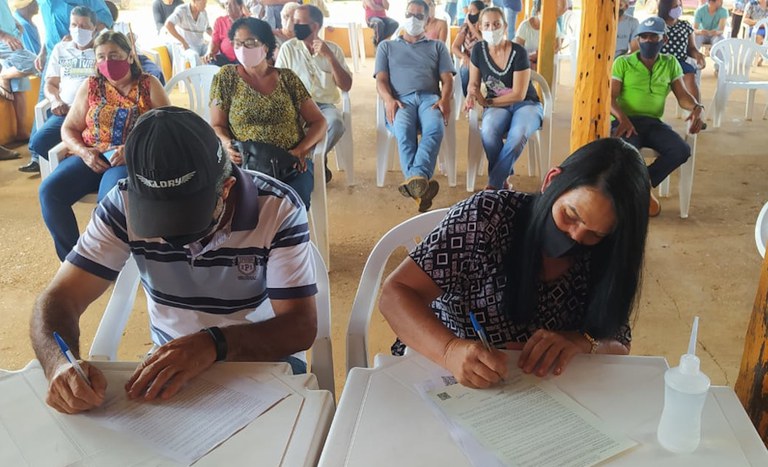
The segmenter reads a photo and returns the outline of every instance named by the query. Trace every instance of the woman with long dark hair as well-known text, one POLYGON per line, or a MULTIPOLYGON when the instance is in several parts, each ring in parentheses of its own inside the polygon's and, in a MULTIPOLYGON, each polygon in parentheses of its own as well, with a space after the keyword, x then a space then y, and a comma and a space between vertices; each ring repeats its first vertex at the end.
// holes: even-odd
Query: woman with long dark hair
POLYGON ((480 192, 454 206, 434 231, 406 258, 384 283, 379 308, 399 338, 391 350, 400 355, 407 345, 452 372, 461 384, 484 388, 497 382, 507 374, 507 355, 497 349, 523 350, 517 364, 526 372, 544 376, 550 371, 559 375, 576 353, 628 354, 631 340, 629 319, 638 296, 647 230, 650 183, 647 168, 636 149, 618 138, 598 139, 576 151, 559 166, 550 170, 538 195, 505 190, 480 192), (470 312, 485 329, 492 349, 485 349, 471 323, 470 312))

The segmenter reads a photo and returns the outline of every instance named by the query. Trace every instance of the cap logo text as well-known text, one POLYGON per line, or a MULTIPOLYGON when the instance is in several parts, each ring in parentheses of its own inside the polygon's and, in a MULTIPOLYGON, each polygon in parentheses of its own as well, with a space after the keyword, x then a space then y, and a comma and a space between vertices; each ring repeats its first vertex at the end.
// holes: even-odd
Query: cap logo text
POLYGON ((151 188, 172 188, 180 186, 188 182, 193 178, 197 171, 193 171, 179 177, 167 180, 159 180, 161 181, 147 179, 147 178, 139 174, 136 174, 137 178, 145 185, 151 188))

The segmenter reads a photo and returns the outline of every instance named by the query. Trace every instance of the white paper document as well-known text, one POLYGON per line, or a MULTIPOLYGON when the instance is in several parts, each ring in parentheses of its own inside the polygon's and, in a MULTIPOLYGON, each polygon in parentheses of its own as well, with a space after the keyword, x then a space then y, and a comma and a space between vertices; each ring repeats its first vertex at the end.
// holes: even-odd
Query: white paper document
MULTIPOLYGON (((510 377, 504 385, 482 390, 472 389, 456 384, 430 390, 426 396, 454 423, 472 437, 474 442, 460 443, 471 446, 478 444, 508 466, 591 466, 610 458, 638 444, 621 434, 610 432, 600 420, 560 390, 555 384, 529 375, 518 374, 510 377)), ((470 458, 475 456, 469 451, 470 458)))
POLYGON ((166 456, 186 464, 192 464, 218 445, 223 442, 289 394, 272 386, 257 382, 250 378, 234 375, 215 367, 190 381, 178 394, 168 400, 148 401, 128 399, 123 387, 131 373, 123 372, 105 372, 109 383, 107 397, 102 407, 88 412, 85 416, 106 427, 135 437, 144 441, 166 456))

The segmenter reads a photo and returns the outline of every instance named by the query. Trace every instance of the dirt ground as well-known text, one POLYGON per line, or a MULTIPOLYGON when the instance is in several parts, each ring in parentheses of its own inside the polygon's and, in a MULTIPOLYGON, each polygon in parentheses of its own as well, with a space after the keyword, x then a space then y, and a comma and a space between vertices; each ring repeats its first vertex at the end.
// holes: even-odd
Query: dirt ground
MULTIPOLYGON (((686 348, 693 315, 701 316, 697 351, 713 384, 733 385, 738 374, 744 336, 756 290, 761 260, 754 245, 754 222, 762 204, 768 200, 767 121, 759 119, 766 104, 766 93, 758 94, 755 121, 744 121, 745 92, 734 92, 721 128, 711 128, 700 135, 689 219, 679 219, 676 176, 672 182, 672 197, 662 201, 663 212, 651 222, 641 299, 635 317, 632 353, 636 355, 664 355, 673 365, 686 348)), ((417 213, 415 203, 400 196, 396 189, 403 175, 389 171, 384 188, 375 186, 375 89, 372 77, 373 61, 368 59, 354 76, 352 99, 356 186, 346 187, 344 174, 334 170, 334 179, 328 186, 331 257, 331 284, 334 357, 338 392, 343 387, 346 324, 364 263, 375 242, 392 227, 417 213)), ((0 368, 18 369, 34 357, 28 338, 28 323, 33 302, 52 277, 58 266, 51 239, 41 219, 37 190, 40 179, 17 172, 20 161, 0 161, 0 265, 0 313, 5 323, 0 330, 0 368)), ((567 154, 573 88, 565 65, 553 119, 553 164, 562 161, 567 154)), ((134 360, 150 347, 145 302, 141 293, 120 348, 120 359, 134 360)), ((445 176, 437 176, 441 186, 434 208, 446 207, 470 195, 465 191, 467 121, 463 117, 457 124, 458 187, 449 187, 445 176)), ((81 348, 87 352, 107 298, 103 297, 89 308, 82 318, 81 348)), ((371 355, 387 351, 394 336, 376 311, 371 324, 371 355)), ((515 166, 514 187, 519 190, 535 190, 540 182, 527 174, 525 154, 515 166)), ((716 85, 710 62, 702 77, 702 94, 708 108, 716 85)), ((75 209, 82 230, 92 210, 92 205, 78 204, 75 209)), ((757 68, 757 76, 768 80, 768 67, 757 68)), ((682 131, 684 123, 671 117, 670 122, 682 131)), ((405 255, 401 252, 391 261, 390 268, 405 255)), ((675 115, 670 101, 666 115, 675 115)), ((18 148, 26 156, 26 145, 18 148)), ((335 169, 333 155, 329 166, 335 169)))

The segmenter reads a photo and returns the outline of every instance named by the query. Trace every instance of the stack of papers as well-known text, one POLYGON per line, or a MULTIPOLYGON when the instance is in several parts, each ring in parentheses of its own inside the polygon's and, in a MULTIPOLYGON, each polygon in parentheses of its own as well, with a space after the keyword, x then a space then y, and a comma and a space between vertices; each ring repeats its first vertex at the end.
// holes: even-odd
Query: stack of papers
POLYGON ((492 465, 521 466, 589 466, 597 464, 635 446, 636 442, 621 434, 609 432, 604 423, 550 382, 533 376, 520 373, 512 376, 502 385, 487 389, 471 389, 444 379, 436 380, 418 385, 423 395, 432 402, 473 465, 486 467, 492 465))

